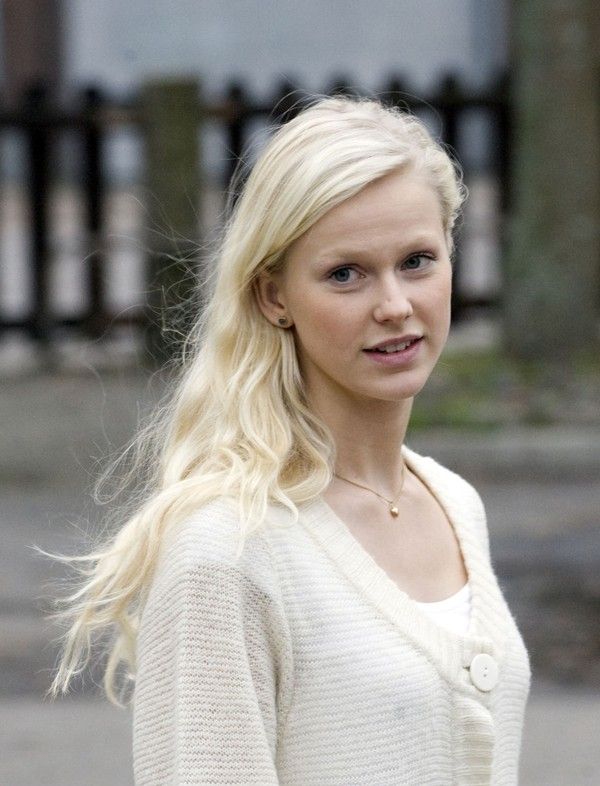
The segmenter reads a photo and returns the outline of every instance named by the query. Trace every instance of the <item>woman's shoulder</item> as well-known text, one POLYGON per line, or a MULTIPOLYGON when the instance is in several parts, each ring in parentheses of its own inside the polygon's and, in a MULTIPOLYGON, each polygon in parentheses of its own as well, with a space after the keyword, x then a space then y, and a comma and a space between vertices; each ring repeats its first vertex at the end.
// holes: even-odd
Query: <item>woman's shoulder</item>
POLYGON ((268 541, 261 531, 252 531, 244 535, 242 541, 241 519, 236 499, 220 496, 205 502, 169 526, 160 547, 159 568, 161 574, 175 569, 179 572, 190 572, 208 564, 234 570, 251 578, 257 583, 270 583, 273 575, 272 557, 268 541))
POLYGON ((445 466, 431 456, 424 456, 409 448, 404 445, 403 452, 408 463, 426 483, 442 499, 447 510, 453 512, 465 522, 476 535, 485 553, 489 556, 489 539, 485 509, 483 502, 478 492, 472 484, 455 471, 445 466))
POLYGON ((411 448, 404 446, 403 451, 409 465, 413 467, 422 478, 432 484, 441 487, 453 496, 461 497, 466 501, 471 502, 483 508, 480 496, 474 486, 457 472, 444 465, 434 458, 430 456, 421 455, 411 448))
POLYGON ((155 659, 155 648, 174 645, 180 635, 180 642, 207 641, 214 629, 217 647, 237 638, 242 626, 248 625, 252 633, 263 624, 260 620, 284 620, 284 607, 278 573, 274 566, 270 551, 261 532, 249 533, 238 559, 237 550, 240 519, 235 500, 219 497, 203 503, 168 527, 161 540, 155 567, 141 599, 140 648, 146 659, 155 659))

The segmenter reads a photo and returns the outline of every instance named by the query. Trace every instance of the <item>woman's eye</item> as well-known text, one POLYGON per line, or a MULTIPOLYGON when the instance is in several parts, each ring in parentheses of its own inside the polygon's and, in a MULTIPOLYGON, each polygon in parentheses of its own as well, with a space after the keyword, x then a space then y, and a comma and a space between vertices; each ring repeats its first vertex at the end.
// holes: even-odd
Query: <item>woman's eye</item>
POLYGON ((353 268, 347 267, 342 267, 337 269, 330 274, 330 278, 339 283, 347 283, 354 280, 353 275, 354 273, 356 276, 356 272, 353 268))
POLYGON ((403 264, 403 267, 408 270, 418 270, 426 268, 429 264, 433 261, 431 257, 425 254, 416 254, 407 259, 403 264))

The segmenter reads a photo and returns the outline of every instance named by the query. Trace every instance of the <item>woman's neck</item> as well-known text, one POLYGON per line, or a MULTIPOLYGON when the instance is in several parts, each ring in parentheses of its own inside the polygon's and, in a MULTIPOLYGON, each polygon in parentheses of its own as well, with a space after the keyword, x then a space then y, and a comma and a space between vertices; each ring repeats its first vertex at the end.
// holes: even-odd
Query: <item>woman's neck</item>
POLYGON ((349 400, 345 402, 313 402, 316 410, 333 435, 336 448, 335 473, 341 476, 364 484, 392 497, 397 494, 404 463, 401 452, 407 429, 413 402, 412 398, 398 402, 349 400))

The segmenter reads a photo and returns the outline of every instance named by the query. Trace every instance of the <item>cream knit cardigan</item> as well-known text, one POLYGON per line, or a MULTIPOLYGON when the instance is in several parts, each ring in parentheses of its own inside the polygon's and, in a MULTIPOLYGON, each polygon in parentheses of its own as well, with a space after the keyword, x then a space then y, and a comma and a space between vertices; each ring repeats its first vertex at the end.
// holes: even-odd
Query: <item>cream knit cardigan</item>
POLYGON ((491 567, 484 509, 477 493, 465 480, 432 460, 403 447, 408 466, 425 482, 444 508, 459 540, 472 591, 472 613, 468 634, 462 637, 437 625, 391 580, 321 498, 302 507, 299 523, 292 524, 288 513, 273 506, 267 527, 249 538, 239 563, 234 560, 237 524, 233 503, 225 499, 212 501, 175 529, 166 540, 141 621, 138 642, 138 669, 134 698, 134 769, 136 786, 176 786, 239 784, 262 786, 515 786, 518 781, 518 762, 524 711, 531 676, 527 653, 491 567), (500 668, 498 684, 486 692, 475 686, 469 666, 477 653, 488 653, 500 668))

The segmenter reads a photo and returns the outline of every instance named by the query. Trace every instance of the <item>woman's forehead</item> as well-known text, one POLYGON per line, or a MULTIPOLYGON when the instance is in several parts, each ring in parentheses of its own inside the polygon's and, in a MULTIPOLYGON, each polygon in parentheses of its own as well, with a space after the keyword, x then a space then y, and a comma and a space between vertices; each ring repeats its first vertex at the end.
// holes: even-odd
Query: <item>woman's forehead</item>
POLYGON ((351 250, 357 252, 371 248, 374 243, 396 237, 434 236, 443 231, 443 225, 439 195, 423 176, 401 174, 386 178, 368 185, 357 194, 328 211, 294 243, 293 247, 329 249, 333 254, 351 250))

